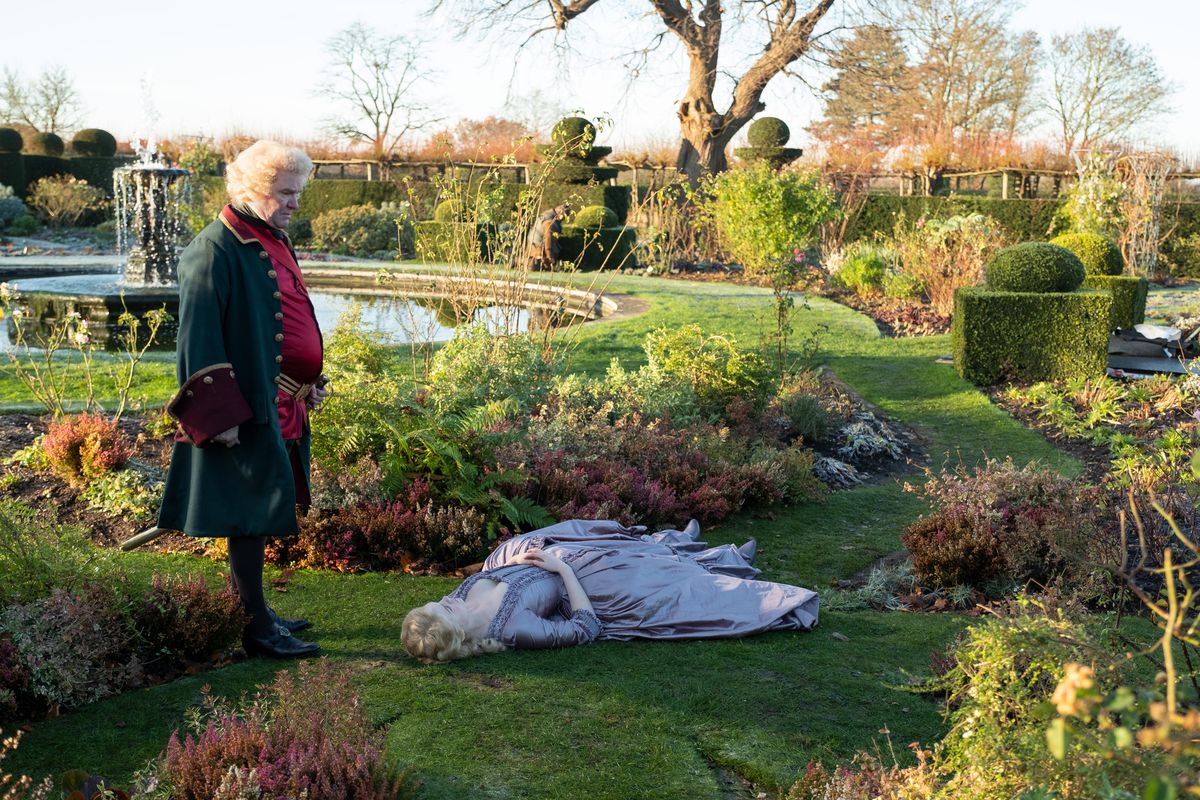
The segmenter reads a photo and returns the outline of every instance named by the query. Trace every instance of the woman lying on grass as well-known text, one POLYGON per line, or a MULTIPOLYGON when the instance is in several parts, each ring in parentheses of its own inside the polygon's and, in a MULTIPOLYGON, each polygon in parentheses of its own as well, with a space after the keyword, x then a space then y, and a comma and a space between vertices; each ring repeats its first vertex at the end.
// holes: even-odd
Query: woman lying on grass
POLYGON ((472 576, 446 597, 413 610, 403 619, 402 642, 410 654, 426 663, 438 663, 511 648, 532 649, 572 646, 597 640, 731 638, 772 630, 809 630, 817 624, 819 596, 804 588, 756 580, 761 572, 750 565, 756 547, 753 540, 740 548, 731 545, 709 548, 697 539, 700 526, 693 520, 684 530, 642 534, 643 528, 626 528, 612 521, 573 520, 512 538, 490 553, 482 571, 472 576))

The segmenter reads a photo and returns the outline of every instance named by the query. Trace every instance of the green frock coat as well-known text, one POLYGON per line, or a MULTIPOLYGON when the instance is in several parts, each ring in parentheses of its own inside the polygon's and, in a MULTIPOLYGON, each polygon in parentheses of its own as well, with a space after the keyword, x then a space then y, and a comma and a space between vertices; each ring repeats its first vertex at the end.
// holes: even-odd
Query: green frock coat
POLYGON ((310 436, 307 430, 296 446, 299 468, 295 471, 282 435, 275 404, 282 349, 282 306, 273 263, 264 246, 241 225, 238 231, 221 217, 203 229, 182 253, 178 270, 180 295, 177 367, 180 389, 167 408, 179 425, 158 522, 160 528, 206 537, 286 535, 297 533, 296 480, 308 481, 310 436), (240 444, 233 447, 208 442, 213 436, 238 425, 240 444))

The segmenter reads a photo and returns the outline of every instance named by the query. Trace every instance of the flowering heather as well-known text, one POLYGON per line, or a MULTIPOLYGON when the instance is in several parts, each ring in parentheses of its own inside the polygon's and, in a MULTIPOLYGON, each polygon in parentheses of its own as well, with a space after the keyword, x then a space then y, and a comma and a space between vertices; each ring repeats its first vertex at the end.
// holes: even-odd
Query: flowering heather
POLYGON ((77 484, 86 483, 88 479, 124 466, 131 454, 130 446, 115 423, 97 415, 85 413, 76 416, 59 418, 50 423, 41 445, 53 470, 70 483, 77 484))

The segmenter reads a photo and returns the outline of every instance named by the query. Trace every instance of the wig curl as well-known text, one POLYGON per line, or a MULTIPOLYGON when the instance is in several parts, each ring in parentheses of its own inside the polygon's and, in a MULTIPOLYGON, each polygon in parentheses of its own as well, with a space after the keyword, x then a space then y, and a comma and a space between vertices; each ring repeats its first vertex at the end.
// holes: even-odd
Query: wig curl
POLYGON ((271 140, 259 140, 242 151, 226 168, 226 188, 231 201, 235 203, 249 203, 258 201, 270 195, 272 186, 279 174, 284 173, 299 175, 307 179, 313 167, 313 162, 301 148, 287 146, 271 140))
POLYGON ((497 640, 489 638, 475 640, 468 638, 464 629, 437 603, 430 603, 410 611, 403 620, 401 636, 403 645, 410 655, 425 664, 439 664, 486 653, 500 652, 508 648, 497 640))

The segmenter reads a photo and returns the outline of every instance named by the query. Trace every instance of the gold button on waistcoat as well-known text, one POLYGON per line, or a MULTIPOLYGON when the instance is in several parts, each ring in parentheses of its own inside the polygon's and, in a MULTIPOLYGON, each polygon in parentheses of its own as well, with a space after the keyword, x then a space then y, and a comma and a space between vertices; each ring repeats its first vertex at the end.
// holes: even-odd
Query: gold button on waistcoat
POLYGON ((283 379, 281 375, 277 375, 274 379, 274 383, 278 385, 282 383, 283 379))
POLYGON ((276 342, 282 342, 284 337, 282 333, 277 333, 274 338, 276 342))
POLYGON ((267 277, 274 279, 276 278, 277 274, 275 270, 269 270, 267 273, 267 277))
POLYGON ((186 390, 185 394, 187 397, 191 397, 195 395, 194 394, 192 390, 186 390))
POLYGON ((283 359, 282 355, 278 355, 276 356, 275 357, 275 362, 278 363, 282 363, 283 359))
POLYGON ((276 312, 274 316, 275 320, 279 321, 283 320, 284 316, 281 312, 276 312))
POLYGON ((282 296, 280 292, 278 291, 277 291, 273 293, 273 298, 277 300, 280 300, 282 296))
POLYGON ((265 251, 260 251, 259 254, 260 259, 264 259, 265 260, 269 258, 269 254, 265 251))
POLYGON ((231 370, 229 373, 230 378, 235 378, 235 373, 231 370))
POLYGON ((210 376, 205 376, 202 381, 206 384, 212 384, 214 379, 210 376))

